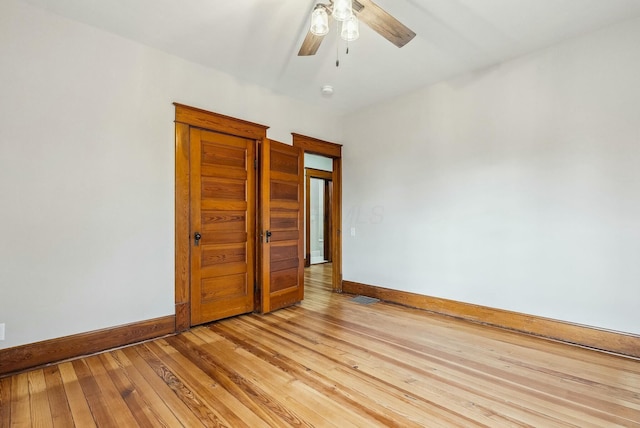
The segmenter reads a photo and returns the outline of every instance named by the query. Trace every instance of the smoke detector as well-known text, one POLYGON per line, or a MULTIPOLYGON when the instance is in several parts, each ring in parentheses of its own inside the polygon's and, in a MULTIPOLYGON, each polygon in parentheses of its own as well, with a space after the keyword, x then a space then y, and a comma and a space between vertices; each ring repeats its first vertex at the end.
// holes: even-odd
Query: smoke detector
POLYGON ((333 86, 329 85, 325 85, 321 88, 321 92, 322 96, 327 97, 327 98, 332 96, 334 91, 334 90, 333 86))

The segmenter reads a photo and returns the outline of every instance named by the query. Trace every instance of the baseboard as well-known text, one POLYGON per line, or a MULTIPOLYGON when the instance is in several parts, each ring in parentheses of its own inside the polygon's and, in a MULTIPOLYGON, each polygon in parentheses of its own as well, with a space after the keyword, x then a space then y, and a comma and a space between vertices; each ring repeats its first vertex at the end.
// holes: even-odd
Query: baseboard
POLYGON ((569 343, 623 355, 640 358, 640 336, 628 333, 613 331, 530 315, 483 306, 390 289, 348 281, 343 281, 343 292, 348 293, 373 297, 386 301, 467 320, 569 343))
POLYGON ((169 334, 175 332, 175 315, 163 317, 105 329, 68 336, 0 350, 0 375, 11 373, 71 358, 87 355, 114 348, 169 334))

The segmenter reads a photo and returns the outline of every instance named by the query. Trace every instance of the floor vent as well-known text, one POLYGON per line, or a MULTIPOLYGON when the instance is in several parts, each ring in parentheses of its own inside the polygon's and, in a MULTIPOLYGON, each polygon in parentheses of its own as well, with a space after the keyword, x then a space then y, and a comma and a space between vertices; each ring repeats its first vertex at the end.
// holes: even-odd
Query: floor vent
POLYGON ((360 295, 357 296, 351 299, 351 301, 356 303, 361 304, 367 305, 379 302, 380 300, 376 298, 369 297, 360 295))

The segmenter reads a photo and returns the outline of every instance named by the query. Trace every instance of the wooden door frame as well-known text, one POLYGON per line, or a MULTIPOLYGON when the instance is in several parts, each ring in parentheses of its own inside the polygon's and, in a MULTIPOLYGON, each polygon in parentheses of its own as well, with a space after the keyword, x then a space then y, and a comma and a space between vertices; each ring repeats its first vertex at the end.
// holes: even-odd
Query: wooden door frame
MULTIPOLYGON (((332 172, 305 167, 305 267, 309 267, 311 255, 310 254, 310 234, 310 222, 311 218, 310 207, 310 200, 311 179, 314 178, 322 180, 325 182, 325 209, 328 204, 330 209, 333 201, 329 201, 327 205, 327 196, 332 197, 327 194, 327 182, 332 182, 333 176, 332 172)), ((329 230, 327 235, 326 231, 327 227, 326 220, 323 220, 326 235, 325 238, 330 244, 330 248, 332 248, 331 220, 332 215, 330 213, 329 218, 329 230)), ((333 255, 331 251, 328 257, 330 263, 333 255)), ((325 257, 327 252, 325 244, 325 257)))
POLYGON ((332 261, 332 289, 336 292, 342 292, 342 183, 342 145, 325 141, 295 133, 292 133, 293 137, 293 145, 303 148, 304 153, 315 154, 325 156, 333 159, 333 169, 332 174, 333 190, 331 224, 332 231, 331 236, 333 242, 332 261))
POLYGON ((175 277, 175 294, 176 332, 184 331, 191 327, 190 310, 191 301, 190 290, 190 265, 191 247, 190 224, 190 127, 196 127, 216 132, 255 140, 257 145, 265 138, 268 127, 266 126, 175 103, 175 111, 175 277))

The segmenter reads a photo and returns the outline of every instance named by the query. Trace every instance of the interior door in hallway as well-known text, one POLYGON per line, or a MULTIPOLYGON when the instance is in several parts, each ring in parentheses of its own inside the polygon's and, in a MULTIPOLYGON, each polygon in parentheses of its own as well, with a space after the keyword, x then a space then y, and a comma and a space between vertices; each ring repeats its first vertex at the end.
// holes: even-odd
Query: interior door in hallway
POLYGON ((254 163, 256 156, 256 144, 254 140, 208 131, 191 127, 190 132, 190 166, 191 246, 191 326, 249 312, 254 310, 256 185, 256 174, 254 163))
POLYGON ((300 148, 265 139, 261 148, 261 193, 260 197, 261 223, 261 286, 262 292, 261 307, 263 314, 296 303, 304 299, 304 250, 303 245, 304 222, 303 213, 304 191, 303 187, 304 171, 304 162, 303 153, 300 148))

